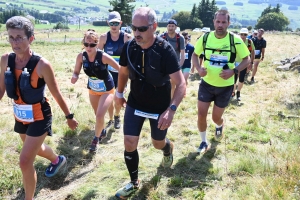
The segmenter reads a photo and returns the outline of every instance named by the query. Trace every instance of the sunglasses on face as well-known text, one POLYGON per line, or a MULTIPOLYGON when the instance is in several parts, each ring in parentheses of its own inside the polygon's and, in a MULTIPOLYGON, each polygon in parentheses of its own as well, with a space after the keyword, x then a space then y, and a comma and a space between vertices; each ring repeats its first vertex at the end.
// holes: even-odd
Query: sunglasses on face
POLYGON ((109 26, 119 26, 120 22, 109 22, 109 26))
POLYGON ((86 47, 91 47, 92 48, 97 46, 97 43, 84 43, 82 44, 86 47))
POLYGON ((134 31, 138 30, 140 32, 144 32, 148 30, 151 25, 152 25, 154 24, 150 24, 146 26, 135 27, 137 26, 131 25, 132 30, 134 31))
POLYGON ((187 38, 186 36, 185 40, 189 40, 188 36, 187 38))
POLYGON ((247 34, 239 34, 242 36, 247 36, 247 34))

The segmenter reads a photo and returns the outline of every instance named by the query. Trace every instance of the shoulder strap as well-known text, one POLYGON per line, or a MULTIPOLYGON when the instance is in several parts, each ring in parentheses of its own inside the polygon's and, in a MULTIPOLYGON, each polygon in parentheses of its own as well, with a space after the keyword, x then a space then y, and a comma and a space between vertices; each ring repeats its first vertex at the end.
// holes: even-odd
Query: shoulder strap
POLYGON ((234 63, 236 58, 236 49, 234 41, 234 34, 230 32, 229 31, 230 45, 230 49, 231 55, 230 53, 230 58, 229 62, 232 63, 234 63))
POLYGON ((203 51, 204 56, 204 60, 207 60, 205 53, 206 47, 207 39, 210 33, 211 32, 206 32, 203 36, 203 47, 204 53, 203 51))
POLYGON ((98 49, 97 49, 96 58, 95 56, 95 61, 98 60, 100 60, 98 61, 102 63, 102 59, 103 51, 98 49))
POLYGON ((9 68, 10 66, 10 70, 13 74, 14 73, 15 65, 15 60, 16 54, 14 53, 10 53, 8 57, 8 63, 7 64, 9 68))
POLYGON ((27 67, 27 69, 30 75, 31 74, 32 74, 33 71, 37 65, 41 58, 38 54, 36 54, 33 52, 31 57, 29 61, 28 62, 25 67, 27 67))

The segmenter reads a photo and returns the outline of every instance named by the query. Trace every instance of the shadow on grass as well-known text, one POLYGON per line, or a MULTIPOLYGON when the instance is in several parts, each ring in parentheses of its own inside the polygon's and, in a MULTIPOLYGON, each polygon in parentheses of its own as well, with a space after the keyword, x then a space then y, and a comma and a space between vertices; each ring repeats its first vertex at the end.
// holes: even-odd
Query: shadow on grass
POLYGON ((191 152, 185 157, 181 158, 177 163, 170 168, 166 169, 161 166, 157 167, 157 174, 148 181, 143 181, 142 186, 139 190, 130 197, 130 200, 135 200, 148 199, 151 191, 156 190, 159 185, 160 181, 162 177, 169 177, 167 188, 168 187, 167 193, 171 198, 176 198, 180 197, 183 189, 186 188, 190 188, 197 191, 199 194, 204 196, 203 188, 204 188, 210 185, 210 180, 214 180, 218 178, 214 174, 213 166, 211 162, 215 155, 217 146, 220 143, 212 140, 211 147, 208 151, 203 154, 200 154, 196 152, 191 152))
MULTIPOLYGON (((60 155, 64 155, 67 159, 66 165, 62 167, 57 175, 51 178, 45 177, 44 173, 49 164, 45 165, 44 166, 44 162, 36 162, 35 167, 37 174, 37 183, 35 195, 39 194, 43 190, 54 192, 62 187, 66 186, 78 180, 82 177, 91 172, 91 170, 82 170, 92 161, 94 154, 89 153, 89 147, 92 139, 94 135, 94 130, 82 130, 79 134, 73 135, 72 131, 68 133, 64 133, 67 134, 58 141, 59 143, 55 152, 59 153, 60 155), (77 169, 80 165, 81 169, 77 169)), ((13 200, 24 199, 24 189, 21 189, 13 200)), ((90 199, 96 196, 95 191, 90 191, 84 199, 90 199)), ((107 138, 104 139, 104 143, 111 139, 113 130, 108 130, 107 138)), ((72 198, 73 195, 69 195, 68 199, 72 198)))

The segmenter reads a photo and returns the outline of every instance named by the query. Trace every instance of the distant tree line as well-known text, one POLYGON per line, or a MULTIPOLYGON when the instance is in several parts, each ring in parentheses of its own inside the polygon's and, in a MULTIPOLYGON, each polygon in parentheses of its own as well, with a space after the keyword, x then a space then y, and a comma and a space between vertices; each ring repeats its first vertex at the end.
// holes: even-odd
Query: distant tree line
POLYGON ((283 31, 289 24, 290 23, 287 17, 281 12, 279 3, 277 6, 272 8, 273 7, 269 6, 265 9, 263 11, 261 15, 258 19, 258 21, 255 27, 256 29, 260 28, 264 28, 266 30, 272 30, 283 31))
POLYGON ((183 29, 190 29, 204 27, 208 27, 212 29, 213 30, 214 29, 213 22, 215 12, 218 10, 215 0, 209 1, 211 0, 201 0, 198 5, 194 4, 191 12, 183 11, 181 11, 172 16, 178 23, 182 30, 183 29))
POLYGON ((25 15, 23 11, 18 10, 14 9, 10 10, 4 10, 1 12, 0 13, 0 22, 1 24, 5 24, 8 19, 14 16, 23 16, 25 15))

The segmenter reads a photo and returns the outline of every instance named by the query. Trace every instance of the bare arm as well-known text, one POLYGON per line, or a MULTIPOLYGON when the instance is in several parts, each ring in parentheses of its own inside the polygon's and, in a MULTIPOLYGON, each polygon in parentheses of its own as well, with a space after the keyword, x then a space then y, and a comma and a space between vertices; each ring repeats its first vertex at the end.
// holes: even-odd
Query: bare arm
POLYGON ((5 82, 5 76, 4 74, 6 70, 8 59, 8 54, 6 54, 2 56, 1 59, 0 66, 1 64, 0 71, 1 69, 0 74, 0 101, 3 97, 6 89, 5 82))
MULTIPOLYGON (((176 85, 173 97, 170 102, 170 105, 176 105, 177 108, 178 106, 182 100, 186 89, 186 85, 184 77, 181 71, 178 71, 174 73, 169 75, 171 79, 172 82, 176 85)), ((158 123, 158 128, 162 130, 163 130, 167 129, 171 124, 175 113, 176 112, 167 107, 167 110, 162 113, 159 118, 158 123)))
POLYGON ((180 62, 179 63, 180 67, 182 67, 184 63, 185 59, 185 50, 184 49, 180 51, 180 62))
POLYGON ((102 58, 102 62, 105 64, 107 64, 111 66, 117 70, 119 71, 120 67, 118 63, 113 59, 114 58, 105 53, 103 53, 102 58))
POLYGON ((202 65, 201 64, 199 59, 199 55, 198 55, 194 52, 192 55, 192 60, 193 64, 197 70, 200 76, 203 77, 207 74, 207 72, 205 68, 200 66, 202 65))
POLYGON ((106 45, 107 37, 107 33, 105 33, 101 35, 99 39, 99 42, 97 47, 99 48, 97 49, 103 50, 104 48, 105 43, 106 45))
POLYGON ((118 80, 118 85, 116 93, 116 103, 123 107, 127 106, 126 105, 126 99, 124 97, 124 90, 126 85, 128 81, 129 75, 129 71, 127 67, 121 66, 119 71, 118 80))
MULTIPOLYGON (((38 65, 37 72, 40 78, 43 78, 47 85, 50 92, 66 116, 70 114, 72 114, 71 113, 64 99, 63 98, 56 81, 53 69, 50 63, 46 59, 42 58, 39 62, 38 65)), ((74 117, 73 119, 69 119, 67 120, 69 127, 73 130, 77 127, 78 123, 75 119, 74 117)))
POLYGON ((75 66, 71 80, 71 83, 75 84, 79 77, 80 72, 82 67, 82 53, 80 53, 79 55, 78 53, 78 57, 77 55, 75 66))
POLYGON ((264 60, 265 48, 262 48, 261 55, 262 56, 261 58, 262 62, 264 60))

